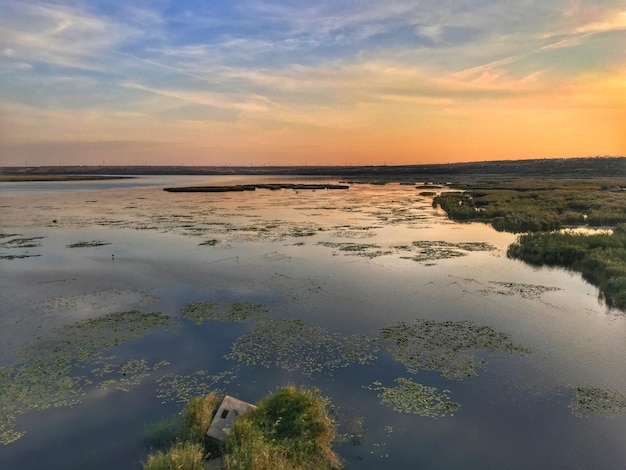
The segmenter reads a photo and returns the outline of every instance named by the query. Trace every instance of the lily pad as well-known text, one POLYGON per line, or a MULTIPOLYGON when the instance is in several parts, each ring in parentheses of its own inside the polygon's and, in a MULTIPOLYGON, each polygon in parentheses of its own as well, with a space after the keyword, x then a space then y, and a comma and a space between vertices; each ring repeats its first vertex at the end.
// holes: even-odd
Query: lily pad
POLYGON ((181 312, 181 316, 190 320, 197 324, 200 324, 206 321, 235 322, 241 322, 250 319, 257 319, 263 317, 267 310, 263 305, 246 302, 235 302, 228 306, 210 301, 204 301, 202 302, 190 303, 184 306, 181 312))
MULTIPOLYGON (((16 416, 27 411, 48 409, 54 407, 71 407, 80 403, 85 388, 93 383, 92 379, 78 374, 76 369, 84 368, 87 362, 92 361, 97 365, 103 362, 101 355, 103 351, 138 337, 148 329, 170 325, 171 320, 168 316, 158 313, 143 313, 136 311, 116 313, 55 328, 53 336, 39 338, 21 348, 15 355, 15 364, 0 367, 0 444, 7 444, 21 437, 22 433, 13 428, 16 416)), ((116 368, 109 365, 102 367, 101 374, 92 371, 94 378, 99 375, 112 374, 107 386, 123 389, 139 383, 145 376, 148 369, 155 370, 143 360, 133 360, 116 368)))
POLYGON ((436 418, 452 415, 460 408, 459 404, 449 400, 449 390, 440 391, 435 387, 426 386, 412 381, 406 378, 396 378, 396 387, 384 387, 381 382, 375 382, 366 388, 380 392, 378 395, 382 403, 392 408, 397 412, 417 414, 421 416, 436 418))
POLYGON ((458 379, 477 375, 477 369, 483 366, 485 361, 476 357, 475 351, 502 351, 510 353, 527 353, 531 350, 515 344, 507 334, 499 332, 488 326, 479 326, 470 321, 445 321, 441 322, 419 319, 413 324, 403 322, 383 329, 380 334, 383 346, 396 360, 404 364, 408 371, 414 373, 420 370, 432 370, 439 371, 445 378, 458 379))
POLYGON ((251 334, 240 337, 232 344, 230 353, 225 358, 251 365, 258 364, 268 368, 279 367, 289 371, 297 371, 308 376, 314 373, 332 370, 354 364, 369 364, 376 358, 377 347, 372 339, 361 335, 344 336, 339 334, 332 334, 319 327, 312 326, 300 319, 280 319, 266 318, 260 320, 253 330, 251 334))
POLYGON ((609 417, 615 416, 626 411, 626 394, 620 392, 615 390, 605 389, 595 386, 585 386, 572 389, 573 396, 569 407, 573 415, 581 418, 590 416, 594 414, 598 414, 609 417))

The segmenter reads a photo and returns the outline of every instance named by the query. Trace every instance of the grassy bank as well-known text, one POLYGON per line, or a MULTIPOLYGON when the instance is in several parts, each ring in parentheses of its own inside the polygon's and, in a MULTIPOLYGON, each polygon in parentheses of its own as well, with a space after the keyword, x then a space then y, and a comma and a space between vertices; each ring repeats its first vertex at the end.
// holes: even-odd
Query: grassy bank
POLYGON ((434 198, 433 205, 441 207, 452 220, 463 222, 478 221, 491 224, 496 230, 517 233, 556 230, 569 226, 612 226, 626 222, 626 191, 622 190, 626 183, 625 178, 599 179, 559 180, 548 179, 527 180, 523 179, 497 182, 462 184, 454 186, 464 192, 445 192, 434 198))
POLYGON ((551 232, 533 233, 521 235, 508 249, 508 257, 519 259, 534 265, 544 265, 565 267, 581 272, 587 280, 601 289, 605 296, 608 304, 626 310, 626 225, 620 225, 614 229, 613 234, 601 234, 585 235, 574 233, 551 232))
POLYGON ((183 413, 179 434, 168 451, 159 451, 149 456, 144 465, 144 470, 193 470, 202 468, 208 459, 223 457, 224 468, 231 470, 256 469, 260 470, 303 469, 339 469, 343 467, 331 447, 335 436, 334 425, 326 412, 325 402, 318 391, 290 386, 264 398, 255 409, 238 418, 226 443, 220 444, 207 438, 205 434, 222 398, 213 393, 205 397, 193 398, 183 413))
POLYGON ((462 222, 479 221, 491 224, 497 230, 523 234, 508 250, 508 256, 536 265, 560 266, 581 272, 586 280, 599 287, 610 305, 626 310, 626 180, 622 178, 592 178, 572 180, 536 179, 519 179, 455 185, 463 192, 445 192, 434 198, 433 205, 441 207, 451 219, 462 222), (558 232, 565 227, 582 227, 617 227, 613 234, 579 234, 558 232))

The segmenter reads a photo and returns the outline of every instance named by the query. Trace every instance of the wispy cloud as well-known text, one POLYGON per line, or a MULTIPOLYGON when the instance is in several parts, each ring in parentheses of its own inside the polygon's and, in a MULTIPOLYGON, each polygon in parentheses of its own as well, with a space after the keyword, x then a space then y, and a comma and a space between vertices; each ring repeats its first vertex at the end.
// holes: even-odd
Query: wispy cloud
MULTIPOLYGON (((536 110, 549 110, 556 127, 572 120, 553 109, 570 109, 571 114, 608 112, 594 121, 617 127, 609 118, 619 112, 607 94, 621 92, 618 84, 625 81, 626 58, 620 44, 626 36, 626 5, 623 0, 557 2, 464 0, 449 2, 303 2, 258 0, 197 2, 156 1, 114 2, 99 0, 88 2, 0 0, 0 115, 4 134, 14 142, 66 140, 192 142, 225 152, 232 157, 276 150, 282 145, 350 152, 372 154, 380 147, 369 140, 374 137, 409 154, 412 145, 425 132, 442 136, 453 129, 464 129, 480 116, 498 116, 492 126, 515 129, 536 110), (371 145, 338 144, 339 132, 371 145)), ((437 148, 452 152, 452 146, 443 143, 437 148)))

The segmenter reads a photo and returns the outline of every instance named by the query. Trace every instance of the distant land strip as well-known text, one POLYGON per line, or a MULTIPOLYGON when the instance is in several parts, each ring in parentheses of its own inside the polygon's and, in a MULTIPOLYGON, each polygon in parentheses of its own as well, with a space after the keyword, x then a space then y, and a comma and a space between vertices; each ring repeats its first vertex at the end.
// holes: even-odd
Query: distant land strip
POLYGON ((349 189, 349 185, 335 184, 281 184, 256 184, 236 185, 214 186, 199 186, 177 187, 170 187, 164 188, 165 191, 170 192, 226 192, 249 191, 253 191, 257 189, 261 189, 276 190, 285 189, 302 190, 349 189))
POLYGON ((133 178, 132 176, 116 175, 82 174, 0 174, 0 182, 16 182, 61 181, 85 181, 119 179, 124 179, 133 178))
POLYGON ((419 178, 452 180, 470 175, 476 178, 483 178, 492 176, 569 178, 574 177, 626 177, 626 156, 598 156, 575 158, 553 158, 526 160, 507 160, 459 163, 367 166, 143 166, 46 166, 0 167, 0 176, 5 175, 116 175, 120 176, 159 175, 272 175, 335 177, 360 177, 374 179, 402 180, 419 178))

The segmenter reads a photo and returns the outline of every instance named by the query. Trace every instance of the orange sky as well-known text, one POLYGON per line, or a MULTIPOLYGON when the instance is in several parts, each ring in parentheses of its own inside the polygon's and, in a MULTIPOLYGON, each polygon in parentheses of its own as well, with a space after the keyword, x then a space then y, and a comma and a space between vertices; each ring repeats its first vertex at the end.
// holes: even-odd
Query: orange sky
POLYGON ((196 11, 151 6, 103 8, 99 1, 71 7, 64 2, 0 2, 7 14, 0 20, 0 74, 4 85, 0 91, 0 165, 112 164, 257 165, 380 165, 626 154, 626 5, 625 1, 589 2, 503 2, 485 7, 462 1, 453 6, 365 3, 358 8, 322 3, 306 9, 283 2, 243 2, 237 8, 227 3, 196 11))

